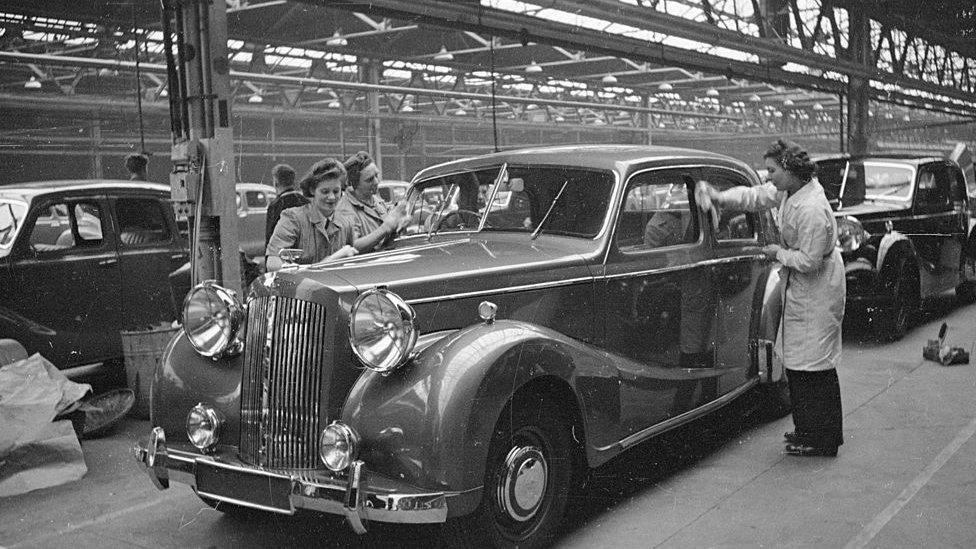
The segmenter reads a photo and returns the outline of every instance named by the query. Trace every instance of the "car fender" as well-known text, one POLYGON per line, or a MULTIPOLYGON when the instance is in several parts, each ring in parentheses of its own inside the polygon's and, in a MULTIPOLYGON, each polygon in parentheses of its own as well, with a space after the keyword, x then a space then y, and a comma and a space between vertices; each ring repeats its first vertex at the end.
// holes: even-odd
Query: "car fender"
POLYGON ((189 411, 199 402, 213 406, 225 417, 220 444, 236 445, 239 439, 240 425, 240 402, 242 359, 241 355, 214 360, 200 355, 189 342, 184 331, 180 330, 179 334, 170 341, 152 377, 150 404, 150 419, 153 426, 162 427, 167 434, 170 442, 188 443, 186 436, 186 418, 189 411))
POLYGON ((901 273, 901 265, 906 258, 914 261, 919 269, 919 274, 921 278, 922 271, 914 245, 908 237, 898 232, 890 232, 883 237, 879 245, 877 264, 878 277, 877 284, 878 291, 888 295, 894 295, 901 273))
MULTIPOLYGON (((612 414, 618 400, 615 369, 605 353, 547 328, 521 321, 502 320, 489 324, 478 324, 453 333, 430 345, 400 369, 388 375, 367 371, 356 381, 343 410, 343 420, 354 427, 362 440, 362 457, 368 468, 424 488, 461 492, 476 490, 483 484, 484 468, 494 427, 504 407, 519 390, 530 383, 542 382, 573 400, 561 403, 568 410, 574 407, 585 433, 595 432, 612 414)), ((584 433, 578 433, 578 440, 584 440, 584 433)), ((596 442, 587 440, 590 449, 596 442)))

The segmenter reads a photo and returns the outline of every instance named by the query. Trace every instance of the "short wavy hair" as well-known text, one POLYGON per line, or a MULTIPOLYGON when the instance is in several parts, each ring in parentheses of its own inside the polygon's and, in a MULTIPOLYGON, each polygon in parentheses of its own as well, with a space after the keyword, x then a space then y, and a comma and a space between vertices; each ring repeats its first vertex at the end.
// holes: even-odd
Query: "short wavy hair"
POLYGON ((300 187, 304 195, 310 198, 314 196, 315 190, 320 183, 327 179, 339 179, 344 188, 347 176, 346 171, 342 163, 333 158, 327 158, 314 163, 309 171, 303 178, 300 183, 300 187))
POLYGON ((763 158, 771 158, 785 170, 793 174, 799 179, 805 183, 810 182, 815 172, 816 166, 808 154, 801 146, 794 142, 786 140, 779 139, 769 147, 763 158))
POLYGON ((130 174, 135 174, 146 170, 148 163, 148 157, 143 154, 134 153, 126 156, 124 160, 125 167, 130 174))
POLYGON ((277 164, 272 169, 272 173, 276 186, 280 188, 293 188, 296 174, 294 169, 289 164, 277 164))
POLYGON ((360 175, 363 169, 375 162, 368 152, 364 151, 359 151, 342 163, 347 173, 347 186, 355 189, 360 184, 360 175))

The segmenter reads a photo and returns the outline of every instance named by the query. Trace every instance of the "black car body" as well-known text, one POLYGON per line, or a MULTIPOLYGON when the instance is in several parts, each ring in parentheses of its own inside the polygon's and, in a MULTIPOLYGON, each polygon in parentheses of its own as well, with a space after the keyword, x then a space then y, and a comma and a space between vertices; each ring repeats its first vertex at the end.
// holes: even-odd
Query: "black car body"
POLYGON ((188 259, 187 243, 179 234, 171 204, 169 187, 145 182, 101 180, 76 181, 48 181, 9 185, 0 188, 0 337, 16 339, 31 353, 38 352, 71 377, 120 368, 123 352, 120 331, 143 330, 179 318, 168 275, 188 259))
POLYGON ((840 155, 817 160, 817 175, 835 209, 839 236, 846 268, 848 311, 855 314, 867 313, 868 319, 879 334, 891 338, 900 338, 909 326, 911 315, 925 299, 954 288, 963 301, 974 299, 973 265, 976 254, 976 235, 970 230, 966 183, 963 173, 955 162, 942 157, 916 157, 900 155, 878 155, 858 156, 840 155))

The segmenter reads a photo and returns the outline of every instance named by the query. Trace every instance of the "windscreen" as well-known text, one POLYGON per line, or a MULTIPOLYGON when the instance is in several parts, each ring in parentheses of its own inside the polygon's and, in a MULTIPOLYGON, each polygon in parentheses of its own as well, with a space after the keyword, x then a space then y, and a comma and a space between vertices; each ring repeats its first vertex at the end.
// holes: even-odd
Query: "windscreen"
POLYGON ((602 227, 610 203, 614 180, 612 172, 548 166, 506 166, 451 174, 418 182, 407 195, 407 210, 414 218, 407 230, 407 234, 438 233, 449 231, 475 231, 481 227, 485 231, 512 231, 533 234, 554 234, 584 238, 594 238, 602 227))

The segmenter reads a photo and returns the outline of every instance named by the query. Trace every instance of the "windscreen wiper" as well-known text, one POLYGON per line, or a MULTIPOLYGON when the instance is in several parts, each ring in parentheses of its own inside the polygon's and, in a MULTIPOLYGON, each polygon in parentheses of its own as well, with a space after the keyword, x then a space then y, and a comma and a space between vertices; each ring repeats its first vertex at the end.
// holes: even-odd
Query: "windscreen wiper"
POLYGON ((433 216, 432 217, 433 221, 427 231, 426 239, 429 241, 434 234, 436 234, 435 227, 439 227, 439 225, 443 211, 449 201, 450 201, 451 197, 457 188, 457 183, 452 183, 444 199, 433 216))
POLYGON ((491 212, 491 208, 497 195, 499 189, 502 183, 508 180, 507 163, 504 163, 495 179, 492 190, 489 196, 485 207, 485 211, 481 218, 478 228, 478 232, 482 231, 486 224, 487 218, 491 212))
POLYGON ((544 216, 529 239, 534 241, 542 229, 545 223, 548 219, 554 208, 557 202, 563 193, 568 183, 568 178, 563 184, 560 189, 556 196, 551 203, 549 208, 544 216))

